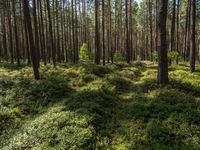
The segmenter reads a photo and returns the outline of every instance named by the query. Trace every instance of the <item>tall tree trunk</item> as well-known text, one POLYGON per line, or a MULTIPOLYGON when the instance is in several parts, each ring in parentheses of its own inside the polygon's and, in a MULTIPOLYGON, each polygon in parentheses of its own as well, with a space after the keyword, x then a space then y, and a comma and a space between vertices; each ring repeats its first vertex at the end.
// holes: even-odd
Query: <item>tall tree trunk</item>
POLYGON ((153 60, 153 28, 152 13, 152 2, 153 1, 149 0, 149 21, 150 35, 150 58, 152 62, 153 60))
POLYGON ((1 19, 2 23, 2 27, 3 41, 3 47, 4 53, 3 51, 4 57, 6 57, 8 56, 7 43, 7 38, 6 27, 6 23, 5 25, 6 21, 6 4, 4 0, 3 7, 4 5, 3 9, 2 20, 1 19))
MULTIPOLYGON (((179 55, 179 20, 180 16, 179 18, 180 10, 180 0, 178 0, 177 5, 177 34, 176 47, 177 52, 179 55)), ((179 58, 178 56, 176 59, 176 63, 178 64, 179 58)))
POLYGON ((11 5, 9 0, 7 0, 7 10, 8 14, 7 12, 8 17, 9 35, 10 48, 11 60, 11 64, 14 64, 14 57, 13 42, 13 33, 12 29, 11 14, 11 6, 9 5, 11 5))
POLYGON ((46 59, 46 51, 45 36, 44 29, 43 16, 42 5, 41 1, 37 2, 39 3, 40 9, 40 18, 41 26, 41 30, 42 38, 41 36, 42 41, 41 39, 41 44, 42 54, 43 52, 42 57, 42 58, 45 66, 47 64, 46 59))
POLYGON ((111 34, 110 29, 111 31, 110 26, 111 22, 109 21, 111 20, 110 17, 111 19, 110 14, 111 16, 110 7, 110 0, 108 0, 107 9, 107 61, 109 64, 110 60, 110 54, 111 48, 111 44, 110 40, 111 42, 110 38, 111 40, 110 36, 111 38, 110 32, 111 34))
POLYGON ((79 51, 78 53, 79 46, 78 31, 78 25, 77 21, 78 23, 77 9, 77 0, 75 0, 75 62, 73 63, 77 64, 78 62, 79 57, 78 59, 79 55, 78 57, 79 51))
POLYGON ((129 26, 128 11, 128 0, 125 0, 125 9, 126 13, 125 17, 126 15, 125 21, 126 35, 126 59, 127 63, 130 63, 130 50, 129 43, 130 45, 129 34, 129 26))
POLYGON ((133 27, 132 22, 133 18, 132 15, 133 11, 132 13, 132 0, 130 0, 129 3, 129 32, 130 36, 129 34, 130 42, 130 59, 133 60, 133 53, 134 55, 133 50, 133 29, 132 25, 133 27))
POLYGON ((46 0, 47 4, 48 17, 49 23, 49 30, 50 36, 51 48, 53 63, 55 67, 56 64, 55 54, 54 45, 53 35, 52 26, 52 22, 51 18, 50 5, 49 0, 46 0))
POLYGON ((158 83, 162 85, 167 84, 169 82, 168 75, 168 66, 167 49, 166 32, 166 28, 167 14, 168 4, 168 0, 158 0, 159 7, 158 22, 157 21, 158 29, 158 53, 159 57, 158 62, 158 83))
POLYGON ((36 2, 37 1, 33 0, 33 13, 34 27, 35 31, 34 29, 35 35, 35 41, 34 39, 35 43, 35 47, 36 51, 38 57, 36 58, 39 60, 35 61, 39 64, 37 64, 39 68, 40 56, 39 41, 38 26, 37 16, 36 9, 36 2))
POLYGON ((59 18, 58 20, 59 16, 58 17, 59 14, 58 13, 59 9, 58 11, 59 7, 58 9, 59 3, 59 2, 60 1, 56 0, 56 27, 57 37, 57 41, 56 39, 57 45, 56 43, 57 49, 56 47, 57 51, 57 61, 60 62, 61 62, 61 57, 60 42, 60 38, 59 23, 59 18))
POLYGON ((95 0, 95 62, 96 64, 100 64, 100 43, 99 28, 99 5, 98 7, 99 3, 98 5, 98 0, 95 0))
POLYGON ((16 15, 15 4, 15 0, 12 0, 13 12, 14 25, 15 37, 16 51, 17 63, 19 67, 20 65, 20 57, 19 50, 19 46, 18 39, 19 41, 18 37, 18 33, 17 24, 16 15))
MULTIPOLYGON (((176 12, 176 0, 173 0, 173 7, 172 18, 171 33, 171 46, 170 51, 174 51, 175 49, 175 26, 176 12)), ((172 61, 170 58, 169 62, 171 65, 171 61, 172 61)))
POLYGON ((102 0, 102 44, 103 58, 103 65, 105 65, 105 11, 104 4, 104 0, 102 0))
POLYGON ((31 19, 29 8, 29 2, 27 0, 23 0, 23 4, 24 16, 25 21, 27 26, 29 38, 30 47, 31 53, 31 57, 33 65, 34 76, 36 80, 39 80, 40 76, 39 75, 38 64, 37 60, 38 62, 37 54, 39 53, 35 52, 39 50, 34 48, 36 47, 35 46, 33 40, 34 42, 33 36, 33 32, 32 28, 31 19))
POLYGON ((190 71, 193 72, 195 71, 195 62, 196 58, 195 60, 196 56, 195 58, 196 54, 195 56, 196 50, 196 0, 192 0, 192 29, 191 40, 191 44, 190 59, 190 71))

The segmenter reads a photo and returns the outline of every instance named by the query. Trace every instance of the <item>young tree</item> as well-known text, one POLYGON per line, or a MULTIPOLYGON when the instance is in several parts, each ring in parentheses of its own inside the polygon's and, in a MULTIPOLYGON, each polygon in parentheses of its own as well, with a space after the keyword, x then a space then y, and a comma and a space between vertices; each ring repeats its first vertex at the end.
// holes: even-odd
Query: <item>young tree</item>
POLYGON ((169 82, 168 75, 168 66, 167 49, 166 31, 167 11, 168 13, 168 0, 158 0, 159 9, 158 12, 158 20, 157 24, 158 28, 158 53, 159 57, 158 62, 158 83, 162 85, 167 84, 169 82))

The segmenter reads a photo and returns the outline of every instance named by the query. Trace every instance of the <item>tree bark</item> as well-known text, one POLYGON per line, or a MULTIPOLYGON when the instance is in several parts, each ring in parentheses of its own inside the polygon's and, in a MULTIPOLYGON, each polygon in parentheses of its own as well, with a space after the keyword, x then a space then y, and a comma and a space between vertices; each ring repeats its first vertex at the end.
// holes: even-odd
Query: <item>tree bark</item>
POLYGON ((30 47, 31 53, 31 57, 33 65, 34 76, 36 80, 39 80, 40 79, 38 67, 37 56, 38 58, 37 54, 39 53, 35 52, 39 49, 35 49, 33 34, 32 26, 31 21, 30 13, 29 8, 29 4, 27 0, 23 0, 23 7, 24 13, 24 17, 27 27, 29 38, 30 47))
POLYGON ((195 56, 196 50, 196 0, 193 0, 192 3, 192 29, 191 40, 191 44, 190 59, 190 70, 192 74, 195 70, 195 62, 196 58, 195 60, 196 56, 195 58, 196 54, 195 56))
POLYGON ((168 75, 168 66, 167 49, 166 32, 166 26, 167 16, 168 4, 168 0, 158 0, 159 7, 158 22, 157 21, 158 29, 158 53, 159 57, 158 62, 158 82, 159 84, 164 85, 168 83, 169 82, 168 75))

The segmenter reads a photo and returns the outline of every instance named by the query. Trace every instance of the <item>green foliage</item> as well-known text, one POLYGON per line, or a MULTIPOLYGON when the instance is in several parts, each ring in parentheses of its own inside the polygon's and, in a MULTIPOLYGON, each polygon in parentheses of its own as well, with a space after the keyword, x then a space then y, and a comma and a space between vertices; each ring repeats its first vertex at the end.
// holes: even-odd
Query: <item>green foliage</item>
POLYGON ((133 85, 132 81, 128 79, 122 77, 116 76, 112 76, 114 77, 108 78, 108 82, 106 84, 107 87, 110 83, 111 86, 115 86, 112 88, 114 88, 113 90, 117 92, 125 92, 130 91, 133 85))
MULTIPOLYGON (((73 113, 69 111, 64 111, 62 110, 63 108, 59 106, 48 110, 48 112, 30 121, 23 125, 19 132, 16 133, 15 137, 10 139, 12 142, 12 144, 6 146, 2 149, 84 149, 87 147, 88 149, 92 149, 94 140, 94 131, 93 127, 88 124, 88 122, 90 119, 89 117, 79 114, 73 113)), ((2 143, 4 141, 0 141, 0 146, 2 143)))
POLYGON ((124 59, 120 51, 116 51, 114 54, 114 61, 116 62, 120 62, 124 60, 124 59))
POLYGON ((91 74, 101 77, 106 76, 104 75, 108 74, 112 72, 112 69, 111 69, 106 66, 97 66, 93 64, 87 65, 86 63, 85 65, 84 68, 85 66, 85 71, 87 74, 91 74))
POLYGON ((16 66, 4 64, 0 68, 0 149, 4 150, 15 149, 79 149, 87 150, 92 149, 153 149, 158 150, 179 149, 196 150, 200 149, 199 127, 200 121, 200 72, 190 74, 188 65, 184 64, 169 66, 171 84, 165 87, 159 87, 156 80, 157 68, 157 64, 145 64, 141 62, 137 62, 131 65, 120 62, 116 64, 104 66, 95 65, 87 62, 76 65, 71 65, 59 64, 56 69, 52 65, 41 66, 40 71, 42 76, 40 81, 34 81, 31 67, 24 67, 16 68, 16 66))
MULTIPOLYGON (((169 51, 168 54, 168 59, 173 60, 171 61, 176 61, 179 57, 179 55, 177 51, 169 51)), ((157 52, 154 52, 153 55, 153 60, 157 62, 159 57, 157 52)))
POLYGON ((171 51, 169 52, 168 53, 168 59, 173 60, 171 61, 176 61, 178 59, 179 55, 177 51, 171 51))
POLYGON ((80 58, 84 60, 93 60, 94 59, 94 55, 90 50, 89 52, 87 43, 83 43, 83 44, 80 49, 80 58))
POLYGON ((153 61, 157 62, 159 58, 158 53, 159 52, 155 51, 153 53, 153 61))

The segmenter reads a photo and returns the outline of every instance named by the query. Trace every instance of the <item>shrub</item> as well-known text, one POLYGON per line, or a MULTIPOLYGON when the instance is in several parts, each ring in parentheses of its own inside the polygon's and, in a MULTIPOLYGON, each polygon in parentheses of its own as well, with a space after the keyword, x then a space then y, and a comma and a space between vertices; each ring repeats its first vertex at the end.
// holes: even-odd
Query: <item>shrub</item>
POLYGON ((100 77, 104 77, 103 76, 112 72, 112 70, 106 66, 99 66, 92 64, 88 65, 85 65, 85 72, 89 74, 93 74, 100 77))
POLYGON ((153 53, 153 61, 157 62, 159 57, 158 58, 158 53, 159 52, 155 51, 153 53))
POLYGON ((20 131, 15 134, 10 138, 8 144, 1 140, 0 143, 0 148, 5 149, 67 149, 71 150, 76 149, 94 149, 94 147, 95 133, 93 127, 88 124, 91 118, 86 115, 78 114, 68 111, 63 111, 63 107, 55 107, 48 110, 48 112, 39 116, 32 120, 22 126, 20 131))
POLYGON ((116 51, 114 54, 114 61, 117 62, 123 61, 124 59, 121 53, 122 52, 116 51))
MULTIPOLYGON (((168 55, 168 59, 173 60, 171 61, 176 61, 179 57, 179 55, 177 51, 169 51, 167 55, 168 55)), ((159 53, 155 51, 153 54, 153 60, 157 62, 159 58, 158 54, 159 53)))
POLYGON ((94 55, 90 50, 89 52, 87 43, 83 43, 82 47, 80 49, 80 58, 84 60, 93 60, 94 56, 94 55))
POLYGON ((173 60, 171 61, 176 61, 178 59, 179 55, 177 51, 171 51, 169 52, 168 53, 168 59, 173 60))
POLYGON ((130 90, 131 90, 131 89, 133 86, 132 82, 131 81, 131 80, 121 77, 117 76, 115 76, 110 79, 108 79, 108 83, 114 86, 115 90, 115 91, 120 92, 126 92, 130 90))

